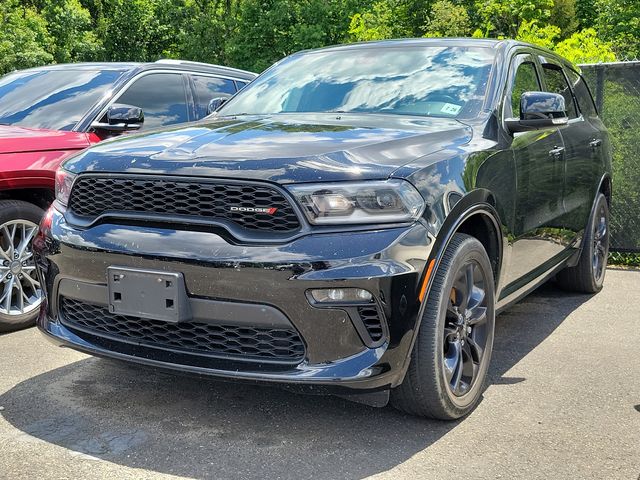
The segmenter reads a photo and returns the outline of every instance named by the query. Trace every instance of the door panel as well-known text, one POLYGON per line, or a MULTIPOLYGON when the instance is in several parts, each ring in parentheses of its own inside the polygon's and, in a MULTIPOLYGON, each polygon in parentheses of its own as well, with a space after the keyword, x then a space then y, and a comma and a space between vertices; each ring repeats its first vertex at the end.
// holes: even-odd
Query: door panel
MULTIPOLYGON (((544 264, 560 254, 565 248, 562 241, 564 208, 563 203, 563 196, 565 161, 565 146, 559 130, 554 128, 529 132, 515 133, 511 146, 516 170, 517 184, 511 258, 508 274, 506 276, 505 296, 541 273, 544 264)), ((530 55, 520 55, 514 58, 511 68, 512 81, 504 103, 506 116, 516 117, 520 113, 516 110, 520 94, 526 91, 542 91, 537 68, 530 55)))
POLYGON ((595 107, 583 79, 576 73, 569 70, 565 70, 572 89, 577 101, 580 115, 576 120, 571 120, 568 126, 561 131, 567 151, 565 181, 565 196, 564 203, 567 214, 566 223, 568 228, 577 234, 586 227, 603 167, 603 152, 605 139, 602 132, 597 126, 599 122, 591 123, 597 116, 595 107))

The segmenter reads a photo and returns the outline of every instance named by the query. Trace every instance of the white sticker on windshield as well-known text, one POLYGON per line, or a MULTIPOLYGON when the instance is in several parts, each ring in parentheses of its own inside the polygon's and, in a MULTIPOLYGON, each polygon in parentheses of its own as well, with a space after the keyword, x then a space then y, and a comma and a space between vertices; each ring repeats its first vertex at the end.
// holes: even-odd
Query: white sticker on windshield
POLYGON ((457 115, 461 109, 462 107, 458 105, 449 103, 445 103, 441 109, 441 112, 444 113, 451 115, 457 115))

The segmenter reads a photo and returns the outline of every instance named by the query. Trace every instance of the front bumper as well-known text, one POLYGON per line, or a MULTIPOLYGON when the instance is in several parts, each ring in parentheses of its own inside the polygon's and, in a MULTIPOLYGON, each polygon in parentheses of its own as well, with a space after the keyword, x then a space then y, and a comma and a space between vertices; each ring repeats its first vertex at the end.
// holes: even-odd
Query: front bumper
POLYGON ((46 296, 38 323, 40 330, 55 343, 96 355, 189 372, 227 378, 294 384, 325 385, 332 394, 384 390, 396 386, 402 381, 413 342, 420 304, 417 299, 420 281, 433 240, 422 223, 405 227, 365 231, 310 234, 279 245, 233 245, 215 232, 174 230, 168 228, 102 224, 81 231, 65 223, 64 215, 52 208, 34 245, 46 296), (106 277, 107 267, 114 266, 182 273, 195 316, 205 324, 240 323, 257 328, 268 322, 284 322, 297 332, 304 344, 304 354, 294 362, 263 361, 238 355, 210 355, 169 348, 158 348, 138 338, 124 341, 119 337, 78 329, 66 322, 59 307, 62 296, 108 308, 106 277), (319 308, 308 301, 306 293, 310 288, 339 288, 362 288, 374 293, 384 327, 384 337, 376 342, 369 341, 349 308, 319 308))

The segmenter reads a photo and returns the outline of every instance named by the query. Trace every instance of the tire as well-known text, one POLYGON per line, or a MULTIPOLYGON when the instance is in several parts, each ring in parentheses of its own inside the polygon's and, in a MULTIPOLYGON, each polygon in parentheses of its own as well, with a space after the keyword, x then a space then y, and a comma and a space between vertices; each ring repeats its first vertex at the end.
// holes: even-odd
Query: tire
POLYGON ((573 267, 568 267, 558 273, 556 279, 559 286, 566 290, 585 293, 597 293, 602 289, 606 271, 606 266, 609 250, 609 210, 606 198, 601 192, 596 198, 593 210, 584 234, 582 247, 577 265, 573 267))
POLYGON ((42 294, 37 279, 31 244, 39 223, 44 214, 43 210, 28 202, 13 200, 1 200, 0 205, 0 332, 9 332, 34 325, 42 298, 42 294), (7 289, 11 289, 12 295, 9 300, 9 308, 7 308, 7 289), (23 250, 19 246, 26 243, 27 247, 23 250), (20 313, 20 302, 22 302, 22 313, 20 313), (22 250, 22 255, 17 250, 22 250), (15 258, 16 253, 19 257, 15 258), (23 241, 28 238, 27 242, 23 241))
POLYGON ((453 420, 468 414, 477 404, 483 391, 492 351, 495 323, 495 291, 493 274, 489 258, 482 244, 475 238, 465 234, 455 234, 449 244, 437 269, 430 289, 408 369, 403 383, 391 392, 391 402, 394 407, 408 414, 444 420, 453 420), (474 279, 474 289, 467 288, 469 277, 474 279), (465 299, 465 291, 472 291, 471 300, 465 299), (463 361, 459 364, 454 362, 455 358, 463 361), (465 315, 459 315, 464 307, 465 315), (459 378, 458 388, 455 381, 459 378))

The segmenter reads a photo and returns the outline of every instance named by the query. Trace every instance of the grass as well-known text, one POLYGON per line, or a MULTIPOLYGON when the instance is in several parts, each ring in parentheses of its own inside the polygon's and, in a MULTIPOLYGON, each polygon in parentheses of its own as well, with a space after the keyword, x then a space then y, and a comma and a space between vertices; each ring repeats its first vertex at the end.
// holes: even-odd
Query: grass
POLYGON ((619 266, 640 267, 640 253, 630 253, 614 252, 610 252, 609 257, 608 264, 611 265, 619 266))

